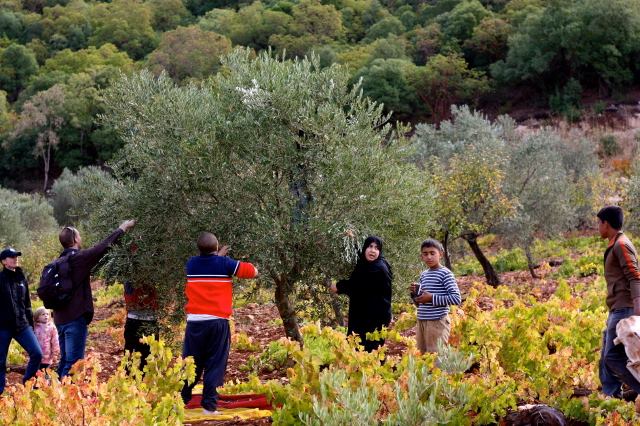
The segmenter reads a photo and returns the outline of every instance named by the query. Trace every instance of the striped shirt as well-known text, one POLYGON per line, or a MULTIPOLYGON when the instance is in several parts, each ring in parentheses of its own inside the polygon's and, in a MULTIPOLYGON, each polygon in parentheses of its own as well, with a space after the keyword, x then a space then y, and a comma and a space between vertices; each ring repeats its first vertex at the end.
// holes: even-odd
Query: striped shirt
POLYGON ((422 303, 418 305, 417 312, 417 320, 434 320, 441 319, 449 313, 449 305, 459 305, 461 302, 461 295, 456 281, 453 274, 448 268, 442 266, 436 270, 429 269, 421 273, 419 281, 419 286, 418 295, 427 292, 433 294, 433 301, 429 303, 422 303))
POLYGON ((186 264, 187 281, 185 291, 187 302, 185 309, 187 316, 187 321, 201 321, 211 319, 228 319, 232 312, 232 277, 245 278, 253 278, 257 276, 257 270, 251 263, 238 261, 228 257, 208 254, 204 255, 191 257, 186 264))

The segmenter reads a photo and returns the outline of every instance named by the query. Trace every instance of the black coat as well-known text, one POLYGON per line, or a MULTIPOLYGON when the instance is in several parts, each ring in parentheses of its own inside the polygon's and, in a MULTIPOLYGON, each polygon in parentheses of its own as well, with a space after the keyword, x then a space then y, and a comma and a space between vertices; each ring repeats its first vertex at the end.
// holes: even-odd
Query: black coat
POLYGON ((29 326, 33 326, 33 320, 30 297, 27 280, 20 268, 16 268, 15 271, 5 268, 0 273, 0 329, 9 330, 16 333, 20 332, 29 326))
POLYGON ((384 259, 380 258, 370 263, 361 259, 348 280, 341 280, 336 285, 339 294, 346 294, 349 298, 348 329, 348 334, 355 333, 360 335, 363 342, 367 332, 371 332, 384 326, 388 326, 391 320, 392 275, 387 263, 384 259))

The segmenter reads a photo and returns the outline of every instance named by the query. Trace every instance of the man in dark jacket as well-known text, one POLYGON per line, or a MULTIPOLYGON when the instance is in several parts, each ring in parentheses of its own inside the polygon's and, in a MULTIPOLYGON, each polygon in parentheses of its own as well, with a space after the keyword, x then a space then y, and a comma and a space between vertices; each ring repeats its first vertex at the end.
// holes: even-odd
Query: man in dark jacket
POLYGON ((604 255, 604 273, 607 286, 607 295, 606 302, 609 312, 605 331, 604 331, 599 372, 603 394, 621 397, 621 389, 623 382, 636 392, 640 393, 640 384, 626 368, 628 359, 623 346, 613 344, 617 336, 616 327, 619 321, 633 315, 640 315, 640 271, 635 247, 622 231, 623 221, 623 212, 621 208, 616 206, 607 206, 600 210, 597 215, 599 222, 599 232, 601 237, 607 239, 609 243, 604 255))
POLYGON ((4 269, 0 272, 0 394, 4 392, 6 369, 6 363, 11 340, 15 339, 25 350, 29 356, 29 361, 26 368, 23 383, 33 377, 39 368, 42 357, 42 352, 33 330, 33 321, 28 283, 22 271, 18 266, 18 257, 22 253, 11 248, 7 248, 0 252, 0 261, 4 269))
POLYGON ((92 270, 107 252, 108 248, 120 238, 127 231, 135 225, 135 221, 129 219, 123 223, 105 239, 91 248, 81 250, 82 240, 79 231, 72 227, 64 227, 59 235, 60 242, 64 249, 60 257, 70 255, 69 261, 71 280, 74 285, 70 302, 64 308, 53 311, 54 322, 58 330, 60 351, 60 361, 57 372, 60 378, 68 374, 69 370, 76 361, 84 358, 88 326, 92 319, 94 312, 92 294, 90 283, 90 275, 92 270))

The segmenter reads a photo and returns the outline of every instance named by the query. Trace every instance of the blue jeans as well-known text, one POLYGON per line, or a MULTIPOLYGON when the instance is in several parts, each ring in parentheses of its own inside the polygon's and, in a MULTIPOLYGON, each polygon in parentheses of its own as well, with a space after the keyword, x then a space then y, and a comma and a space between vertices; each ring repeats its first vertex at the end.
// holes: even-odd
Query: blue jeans
POLYGON ((616 326, 620 320, 627 318, 633 315, 633 308, 628 307, 615 310, 610 312, 607 321, 607 326, 603 333, 603 339, 599 369, 599 374, 602 385, 602 392, 607 395, 614 396, 621 396, 621 385, 624 383, 640 394, 640 384, 628 370, 626 366, 628 359, 622 344, 616 345, 612 341, 617 337, 616 330, 616 326))
POLYGON ((42 359, 42 351, 32 328, 29 326, 19 332, 4 329, 0 329, 0 395, 4 390, 6 378, 6 363, 11 340, 15 339, 29 355, 29 361, 27 365, 23 379, 23 383, 33 377, 38 370, 42 359))
POLYGON ((84 354, 86 343, 88 329, 86 321, 83 316, 73 321, 60 325, 56 325, 59 337, 60 355, 60 360, 57 372, 60 378, 68 375, 69 371, 75 362, 84 358, 84 354))
POLYGON ((185 383, 181 393, 184 403, 186 404, 192 399, 192 390, 204 372, 201 406, 210 411, 215 411, 217 407, 218 395, 216 388, 223 385, 230 347, 230 329, 228 319, 212 319, 203 321, 187 321, 182 358, 193 356, 196 367, 196 374, 194 382, 190 384, 185 383))

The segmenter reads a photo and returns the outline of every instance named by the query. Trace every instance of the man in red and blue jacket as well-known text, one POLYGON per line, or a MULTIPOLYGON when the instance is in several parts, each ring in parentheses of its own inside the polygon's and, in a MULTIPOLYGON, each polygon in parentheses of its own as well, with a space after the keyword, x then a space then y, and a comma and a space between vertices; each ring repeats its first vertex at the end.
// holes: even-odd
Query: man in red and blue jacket
POLYGON ((187 281, 185 291, 187 302, 185 308, 187 320, 183 350, 183 357, 193 356, 196 367, 196 377, 193 383, 185 385, 182 391, 182 397, 186 405, 191 400, 193 388, 204 372, 202 404, 206 414, 216 414, 218 395, 216 388, 222 386, 230 348, 230 330, 228 320, 232 312, 232 277, 245 278, 255 278, 258 274, 256 267, 249 262, 241 262, 226 256, 228 249, 225 245, 219 249, 217 237, 208 232, 203 232, 196 242, 201 255, 191 257, 186 264, 187 281))

